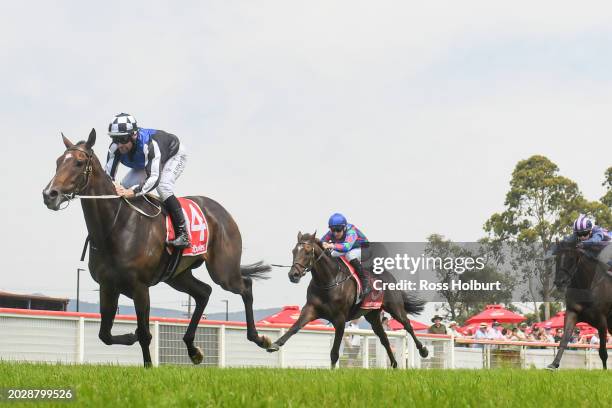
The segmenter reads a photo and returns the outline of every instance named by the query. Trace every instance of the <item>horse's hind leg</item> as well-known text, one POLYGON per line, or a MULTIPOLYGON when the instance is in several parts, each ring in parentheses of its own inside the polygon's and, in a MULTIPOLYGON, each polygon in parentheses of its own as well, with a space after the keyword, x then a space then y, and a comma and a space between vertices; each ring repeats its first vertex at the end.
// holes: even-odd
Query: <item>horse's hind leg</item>
MULTIPOLYGON (((385 300, 383 307, 386 311, 390 313, 392 317, 396 319, 404 328, 407 332, 412 338, 419 352, 419 354, 422 358, 426 358, 429 354, 427 349, 419 340, 416 336, 405 311, 403 301, 398 300, 390 299, 390 301, 385 300)), ((386 296, 390 293, 388 292, 384 295, 386 296)), ((392 298, 392 296, 388 296, 388 298, 392 298)))
POLYGON ((381 311, 380 309, 371 312, 365 315, 366 320, 370 323, 375 334, 378 336, 381 343, 384 347, 387 353, 391 363, 392 368, 397 368, 398 365, 390 345, 390 343, 385 331, 380 320, 381 311))
POLYGON ((266 336, 259 336, 254 321, 253 305, 252 286, 252 280, 248 277, 243 277, 243 281, 244 283, 241 295, 244 304, 247 323, 247 339, 255 343, 260 347, 266 349, 270 348, 271 344, 271 340, 266 336))
POLYGON ((99 332, 99 339, 107 345, 117 344, 124 345, 133 345, 138 339, 136 334, 132 333, 113 336, 111 332, 117 309, 119 294, 115 289, 105 285, 100 285, 100 306, 101 322, 99 332))
POLYGON ((194 364, 200 364, 203 359, 203 354, 200 348, 194 345, 195 335, 197 327, 209 299, 212 289, 209 285, 201 281, 194 277, 191 270, 187 270, 177 275, 177 276, 166 283, 178 291, 188 294, 195 299, 196 305, 190 323, 183 338, 187 348, 189 357, 194 364))
MULTIPOLYGON (((267 349, 271 346, 271 340, 266 336, 259 336, 254 323, 252 287, 252 279, 248 276, 244 276, 250 271, 246 268, 243 274, 243 268, 249 267, 241 267, 240 262, 240 254, 239 249, 228 250, 227 248, 217 247, 213 250, 209 251, 210 256, 206 262, 207 269, 213 281, 221 286, 224 290, 241 295, 245 308, 247 328, 247 338, 262 348, 267 349)), ((255 271, 260 267, 254 266, 255 271)))

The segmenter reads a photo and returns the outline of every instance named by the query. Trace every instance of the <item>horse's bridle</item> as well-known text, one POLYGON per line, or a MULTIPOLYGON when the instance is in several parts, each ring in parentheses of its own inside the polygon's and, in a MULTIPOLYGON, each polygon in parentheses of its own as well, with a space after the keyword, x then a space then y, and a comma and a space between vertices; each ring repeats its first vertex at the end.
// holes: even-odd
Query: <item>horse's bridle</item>
MULTIPOLYGON (((323 249, 320 255, 315 259, 315 246, 316 245, 312 244, 312 251, 310 255, 310 265, 308 266, 303 265, 299 262, 295 262, 292 264, 292 268, 297 265, 298 267, 299 265, 302 269, 301 274, 303 276, 308 272, 310 272, 317 262, 323 257, 324 253, 323 249)), ((309 242, 298 242, 297 246, 298 245, 304 245, 308 243, 309 242)))
POLYGON ((78 151, 86 155, 87 159, 85 166, 81 175, 83 179, 82 185, 74 189, 72 193, 63 195, 68 199, 71 200, 77 195, 81 193, 88 185, 90 176, 93 170, 92 163, 93 158, 93 154, 84 149, 77 146, 74 146, 67 149, 65 153, 71 151, 78 151))
MULTIPOLYGON (((308 266, 303 265, 297 261, 292 264, 292 269, 295 265, 302 267, 301 276, 304 276, 307 272, 311 271, 317 262, 322 258, 325 253, 325 250, 322 250, 320 255, 315 259, 315 246, 316 245, 312 244, 312 252, 310 256, 310 265, 308 266)), ((351 274, 349 273, 343 278, 333 283, 323 286, 316 285, 316 283, 312 282, 313 285, 320 289, 327 290, 331 289, 345 282, 351 278, 351 274)), ((298 242, 298 245, 302 244, 303 245, 308 242, 298 242)), ((338 269, 340 272, 340 267, 338 264, 338 269)))

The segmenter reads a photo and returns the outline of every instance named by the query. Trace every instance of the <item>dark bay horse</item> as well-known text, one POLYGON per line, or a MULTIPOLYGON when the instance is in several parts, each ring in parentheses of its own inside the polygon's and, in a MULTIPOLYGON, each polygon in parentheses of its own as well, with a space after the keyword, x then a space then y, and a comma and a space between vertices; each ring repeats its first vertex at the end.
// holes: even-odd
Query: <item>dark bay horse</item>
MULTIPOLYGON (((91 242, 89 260, 89 269, 92 277, 100 286, 100 305, 101 321, 99 337, 107 345, 116 344, 131 345, 138 341, 141 347, 145 366, 151 366, 149 319, 150 306, 149 287, 156 284, 170 257, 166 249, 165 239, 166 229, 163 215, 149 218, 136 211, 122 199, 92 199, 80 200, 91 242), (135 333, 112 335, 111 331, 117 308, 118 298, 121 293, 133 299, 137 316, 137 328, 135 333)), ((195 333, 212 290, 211 286, 195 278, 191 270, 205 262, 211 279, 225 290, 241 295, 245 305, 247 324, 247 338, 263 348, 269 348, 270 338, 258 335, 254 322, 252 306, 252 279, 265 278, 270 266, 260 263, 244 266, 240 265, 242 245, 239 229, 230 214, 214 200, 201 196, 188 197, 199 205, 207 218, 209 230, 209 240, 208 251, 201 256, 183 257, 174 275, 166 283, 175 289, 188 294, 195 299, 196 305, 189 325, 183 338, 190 358, 194 364, 199 364, 203 358, 202 352, 194 343, 195 333)), ((77 195, 103 196, 116 194, 113 182, 103 169, 92 148, 97 137, 93 128, 87 141, 74 144, 62 135, 66 150, 57 160, 56 174, 43 191, 44 202, 49 209, 58 210, 62 204, 77 195)), ((142 197, 129 200, 136 206, 145 207, 149 204, 142 197)))
POLYGON ((575 326, 579 322, 586 322, 597 329, 600 341, 599 354, 604 369, 607 369, 607 361, 608 355, 606 345, 607 332, 612 333, 612 278, 606 272, 612 251, 612 245, 605 246, 597 258, 591 251, 577 247, 577 241, 564 241, 555 245, 552 252, 556 259, 555 268, 555 284, 559 290, 565 291, 566 312, 564 322, 564 334, 557 353, 552 363, 546 367, 553 370, 558 368, 564 351, 567 347, 575 326))
MULTIPOLYGON (((307 290, 307 301, 298 319, 288 331, 268 348, 269 352, 278 351, 288 340, 308 323, 318 318, 323 318, 331 322, 335 329, 335 336, 330 355, 332 368, 334 369, 339 358, 339 349, 344 333, 346 322, 362 316, 370 323, 374 332, 379 338, 387 353, 393 368, 397 368, 397 363, 381 321, 381 313, 383 309, 392 315, 412 337, 421 356, 426 358, 429 352, 416 337, 406 313, 417 315, 424 309, 424 302, 410 297, 406 292, 385 290, 382 309, 372 310, 364 310, 355 305, 357 284, 350 276, 348 268, 339 260, 331 257, 321 246, 321 241, 312 234, 304 234, 298 233, 297 243, 293 250, 293 263, 289 272, 289 279, 296 284, 309 270, 313 275, 307 290)), ((386 283, 395 282, 395 278, 386 271, 376 277, 386 283)))

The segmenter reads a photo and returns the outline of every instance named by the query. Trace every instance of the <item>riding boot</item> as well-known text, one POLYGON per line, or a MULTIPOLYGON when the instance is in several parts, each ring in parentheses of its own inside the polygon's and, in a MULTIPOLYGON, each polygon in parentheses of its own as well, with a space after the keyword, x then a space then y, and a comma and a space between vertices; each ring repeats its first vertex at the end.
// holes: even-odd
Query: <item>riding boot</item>
POLYGON ((179 202, 173 194, 165 200, 164 203, 170 215, 175 233, 175 239, 167 242, 168 244, 173 246, 178 249, 186 248, 190 246, 190 238, 186 228, 186 224, 183 212, 179 202))
POLYGON ((349 262, 354 268, 358 275, 362 285, 362 290, 360 296, 361 299, 364 299, 366 295, 372 291, 369 274, 363 269, 361 262, 358 259, 354 259, 349 262))

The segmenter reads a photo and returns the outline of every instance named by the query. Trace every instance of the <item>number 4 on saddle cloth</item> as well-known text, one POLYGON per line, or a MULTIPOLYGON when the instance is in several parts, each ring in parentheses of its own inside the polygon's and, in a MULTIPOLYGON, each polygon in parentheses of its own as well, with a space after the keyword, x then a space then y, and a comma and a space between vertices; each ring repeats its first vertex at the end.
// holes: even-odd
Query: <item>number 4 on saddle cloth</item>
MULTIPOLYGON (((180 204, 184 214, 187 230, 190 237, 191 246, 183 249, 182 256, 195 256, 203 254, 207 252, 207 247, 209 235, 208 225, 205 217, 201 209, 198 204, 191 200, 186 198, 177 198, 180 204)), ((175 231, 169 215, 166 215, 166 242, 175 239, 175 231)), ((168 245, 168 252, 172 253, 175 249, 168 245)))
MULTIPOLYGON (((384 294, 384 291, 378 290, 373 287, 371 292, 367 294, 365 298, 361 303, 360 308, 363 309, 380 309, 382 306, 384 294)), ((357 284, 356 300, 355 304, 358 304, 361 300, 359 295, 361 291, 362 284, 359 278, 357 273, 354 268, 346 258, 345 256, 339 257, 349 270, 352 276, 355 280, 357 284)), ((370 273, 370 280, 373 285, 374 278, 369 271, 363 271, 366 273, 370 273)))

